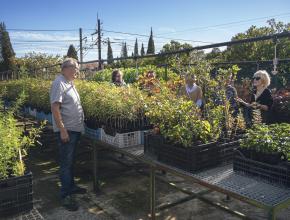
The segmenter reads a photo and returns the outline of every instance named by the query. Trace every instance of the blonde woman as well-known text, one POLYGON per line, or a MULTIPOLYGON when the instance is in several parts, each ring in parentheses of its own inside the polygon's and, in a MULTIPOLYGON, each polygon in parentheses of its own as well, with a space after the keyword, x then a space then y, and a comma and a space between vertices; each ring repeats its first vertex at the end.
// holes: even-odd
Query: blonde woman
POLYGON ((254 92, 251 96, 251 99, 250 104, 239 98, 236 100, 249 109, 257 109, 261 110, 262 122, 266 123, 268 122, 269 112, 271 109, 273 103, 273 99, 271 93, 271 92, 268 88, 271 82, 270 77, 267 71, 263 70, 259 70, 254 74, 253 79, 254 92))

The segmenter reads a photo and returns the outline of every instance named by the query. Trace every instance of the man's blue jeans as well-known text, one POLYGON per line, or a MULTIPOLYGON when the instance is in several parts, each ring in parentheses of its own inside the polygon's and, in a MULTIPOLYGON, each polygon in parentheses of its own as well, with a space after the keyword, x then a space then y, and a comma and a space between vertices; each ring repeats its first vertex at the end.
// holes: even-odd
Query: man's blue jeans
POLYGON ((72 131, 68 131, 69 137, 69 142, 65 143, 64 144, 61 140, 60 133, 58 133, 59 151, 59 158, 60 172, 61 190, 60 195, 61 193, 61 198, 65 198, 67 196, 72 194, 72 190, 73 190, 75 186, 74 179, 74 169, 75 155, 76 147, 80 139, 81 133, 79 132, 72 131))

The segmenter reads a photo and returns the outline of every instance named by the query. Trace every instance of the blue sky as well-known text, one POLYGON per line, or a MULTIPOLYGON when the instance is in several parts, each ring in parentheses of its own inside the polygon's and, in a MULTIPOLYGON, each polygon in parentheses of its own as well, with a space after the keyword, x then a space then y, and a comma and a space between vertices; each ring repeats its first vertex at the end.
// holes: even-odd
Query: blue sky
MULTIPOLYGON (((185 0, 141 0, 137 1, 129 0, 118 1, 102 0, 85 0, 81 1, 53 0, 28 0, 24 1, 20 0, 0 0, 1 9, 0 20, 5 22, 8 29, 34 29, 63 30, 72 29, 72 31, 48 31, 50 32, 11 30, 10 33, 11 39, 17 56, 22 56, 26 53, 32 51, 64 55, 68 47, 72 42, 78 48, 78 28, 82 27, 84 30, 84 36, 88 36, 87 47, 89 47, 92 42, 91 34, 96 26, 97 13, 102 21, 102 29, 108 30, 135 33, 149 35, 151 26, 153 29, 157 52, 166 43, 171 40, 164 38, 177 39, 182 39, 186 42, 196 45, 207 44, 193 41, 214 42, 229 41, 237 32, 242 32, 252 25, 260 26, 265 25, 267 20, 273 17, 280 21, 286 22, 290 22, 290 0, 278 0, 274 1, 267 0, 213 1, 205 0, 201 1, 185 0), (26 41, 58 41, 56 42, 28 42, 26 41), (240 22, 241 23, 227 24, 233 22, 240 22)), ((102 37, 109 38, 116 43, 112 44, 114 53, 114 56, 119 56, 121 47, 120 45, 122 41, 126 41, 129 46, 129 55, 133 49, 134 41, 136 37, 138 38, 139 43, 143 42, 146 48, 149 37, 139 37, 134 35, 116 34, 108 32, 104 32, 102 37)), ((84 60, 88 60, 97 59, 96 49, 91 49, 85 52, 84 60)), ((106 47, 104 44, 103 49, 103 57, 106 58, 106 47)))

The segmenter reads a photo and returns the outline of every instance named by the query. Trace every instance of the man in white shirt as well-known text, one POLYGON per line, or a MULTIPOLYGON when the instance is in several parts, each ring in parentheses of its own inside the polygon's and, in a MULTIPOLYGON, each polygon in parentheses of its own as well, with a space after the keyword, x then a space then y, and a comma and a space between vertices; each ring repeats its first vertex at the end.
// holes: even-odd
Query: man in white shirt
POLYGON ((72 196, 72 194, 79 193, 85 193, 86 190, 75 185, 74 180, 74 173, 75 149, 81 135, 84 131, 84 115, 79 95, 73 83, 79 68, 77 61, 71 57, 63 61, 61 74, 56 78, 52 84, 50 92, 50 97, 51 109, 53 116, 53 130, 57 133, 59 141, 59 156, 60 170, 61 192, 62 204, 68 211, 75 211, 78 209, 78 205, 72 196))

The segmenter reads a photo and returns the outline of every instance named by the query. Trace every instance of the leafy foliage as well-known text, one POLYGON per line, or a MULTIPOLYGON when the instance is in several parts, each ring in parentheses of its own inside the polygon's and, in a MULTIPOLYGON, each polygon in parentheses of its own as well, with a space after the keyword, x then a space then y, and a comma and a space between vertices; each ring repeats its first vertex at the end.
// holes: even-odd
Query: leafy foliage
POLYGON ((195 143, 206 143, 210 141, 216 141, 220 136, 221 132, 220 125, 221 119, 223 116, 223 108, 220 106, 209 110, 210 118, 211 119, 202 117, 201 111, 193 102, 185 100, 181 97, 178 97, 167 88, 163 87, 162 91, 151 97, 148 97, 146 108, 146 114, 154 125, 159 127, 162 134, 172 142, 187 147, 195 143))
MULTIPOLYGON (((134 68, 120 68, 120 69, 123 73, 123 78, 126 83, 135 83, 140 75, 142 75, 150 70, 155 72, 157 77, 157 78, 161 79, 174 78, 178 76, 170 70, 166 71, 164 68, 160 68, 150 65, 149 66, 139 67, 138 69, 134 68)), ((95 76, 93 78, 94 81, 101 82, 111 82, 111 75, 113 71, 113 69, 104 69, 104 70, 96 72, 95 76)))
POLYGON ((288 159, 290 159, 290 124, 284 123, 280 123, 282 124, 275 124, 267 125, 263 124, 259 125, 256 125, 247 131, 246 136, 245 138, 241 140, 241 147, 246 148, 254 149, 259 152, 264 152, 268 153, 277 152, 281 152, 288 156, 288 159))
POLYGON ((30 106, 46 112, 50 112, 49 94, 50 84, 51 86, 51 81, 30 78, 28 79, 24 79, 11 81, 3 82, 0 83, 0 91, 6 91, 3 97, 9 100, 16 100, 19 94, 24 91, 24 92, 27 96, 27 97, 24 102, 24 105, 30 106))
MULTIPOLYGON (((101 83, 82 81, 76 81, 75 83, 80 95, 86 117, 105 122, 109 119, 116 118, 127 120, 133 120, 145 114, 144 113, 143 93, 137 88, 133 86, 120 88, 121 87, 116 87, 107 82, 101 83)), ((18 94, 23 91, 27 94, 27 98, 23 104, 48 112, 50 111, 49 92, 51 85, 51 81, 35 79, 22 79, 20 80, 8 81, 0 83, 0 91, 5 91, 4 98, 11 100, 17 100, 18 94)))
POLYGON ((138 89, 132 86, 128 87, 116 87, 108 83, 100 83, 79 81, 76 84, 81 98, 86 117, 96 119, 105 122, 109 119, 115 118, 131 120, 137 119, 140 115, 144 114, 144 100, 142 92, 138 89))
MULTIPOLYGON (((5 112, 0 112, 0 179, 4 179, 13 176, 20 176, 24 174, 25 170, 25 166, 23 161, 23 157, 27 155, 28 148, 34 146, 35 140, 39 135, 42 128, 43 128, 44 124, 43 124, 38 128, 32 128, 25 136, 23 132, 23 127, 18 127, 17 122, 14 116, 15 111, 20 107, 24 100, 24 96, 22 92, 19 99, 15 102, 12 108, 5 112)), ((3 108, 3 104, 1 102, 0 108, 3 108)))
POLYGON ((34 53, 29 53, 24 56, 24 57, 16 59, 16 64, 20 69, 21 76, 23 77, 31 76, 29 77, 36 76, 43 76, 43 78, 45 78, 50 79, 53 75, 53 78, 56 74, 60 73, 60 65, 57 65, 61 62, 62 58, 58 56, 54 56, 41 53, 36 53, 32 52, 34 53))

